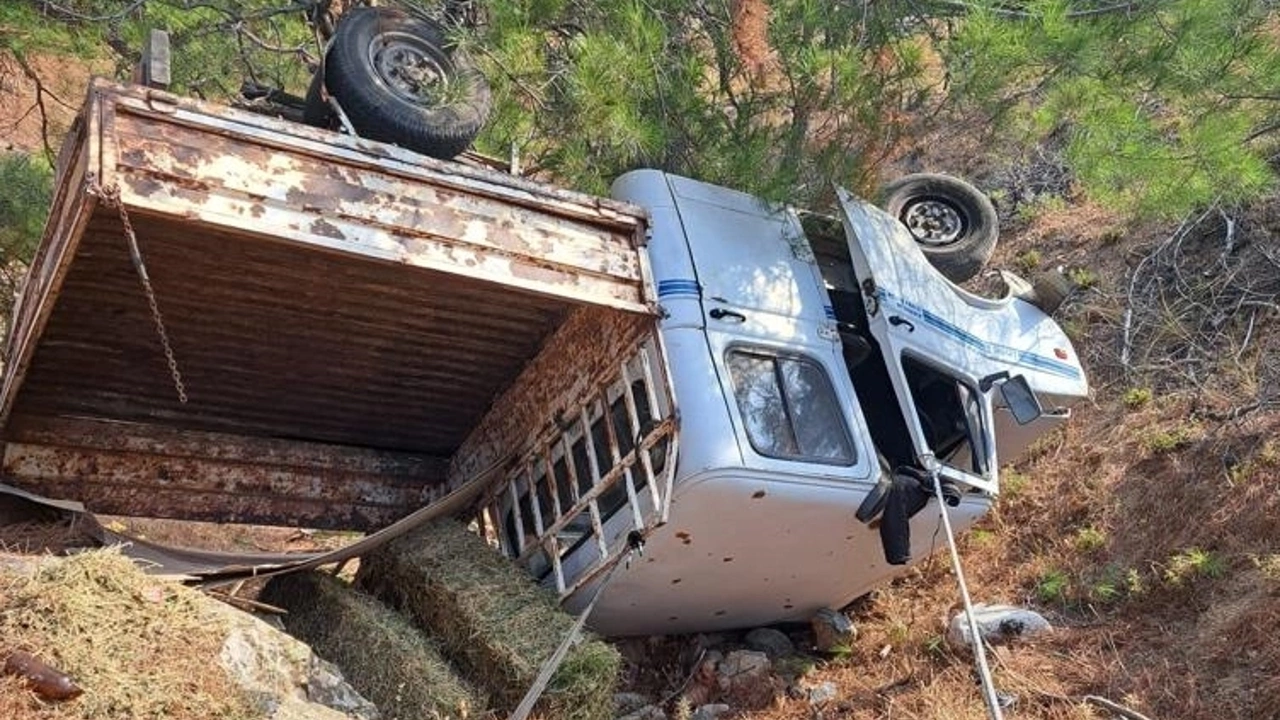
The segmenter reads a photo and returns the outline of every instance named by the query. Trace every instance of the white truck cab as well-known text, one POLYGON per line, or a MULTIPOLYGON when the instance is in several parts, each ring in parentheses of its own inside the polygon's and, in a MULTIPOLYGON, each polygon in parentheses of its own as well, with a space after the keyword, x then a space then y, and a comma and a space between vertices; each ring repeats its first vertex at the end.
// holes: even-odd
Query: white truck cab
MULTIPOLYGON (((967 293, 939 274, 899 219, 842 192, 843 232, 822 221, 735 191, 649 169, 625 174, 614 184, 614 197, 647 208, 652 222, 648 252, 662 314, 659 330, 680 434, 667 522, 648 534, 643 556, 613 578, 599 599, 591 624, 606 634, 673 633, 807 619, 821 607, 839 607, 896 575, 908 561, 927 555, 939 518, 931 482, 944 484, 954 526, 968 528, 989 509, 999 489, 998 464, 1068 417, 1067 405, 1088 393, 1085 377, 1069 339, 1047 314, 1020 298, 989 300, 967 293)), ((603 525, 611 541, 626 531, 627 514, 618 512, 603 525)), ((567 600, 570 608, 584 605, 593 592, 590 582, 567 600)))

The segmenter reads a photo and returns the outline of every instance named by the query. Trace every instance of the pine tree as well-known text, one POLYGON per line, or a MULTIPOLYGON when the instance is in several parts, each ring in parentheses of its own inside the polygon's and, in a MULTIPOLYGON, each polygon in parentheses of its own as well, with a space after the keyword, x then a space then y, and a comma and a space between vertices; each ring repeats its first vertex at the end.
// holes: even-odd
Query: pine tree
POLYGON ((959 101, 981 103, 996 111, 992 117, 1022 131, 1031 142, 1053 134, 1066 138, 1065 157, 1081 187, 1092 196, 1123 211, 1145 216, 1177 216, 1215 201, 1234 202, 1256 197, 1275 183, 1269 161, 1277 146, 1271 135, 1280 127, 1280 45, 1274 31, 1275 16, 1267 3, 1256 0, 1169 0, 1158 3, 1139 3, 1094 13, 1060 0, 1034 0, 1012 14, 1006 5, 988 4, 974 8, 943 45, 955 83, 952 92, 959 101))
POLYGON ((498 2, 488 3, 488 23, 475 41, 498 98, 497 113, 480 140, 485 149, 503 154, 512 146, 539 172, 589 191, 604 192, 613 177, 636 166, 655 167, 803 204, 828 199, 832 181, 854 186, 870 185, 877 165, 893 148, 903 130, 902 104, 921 89, 920 55, 912 39, 874 38, 860 4, 805 0, 738 0, 730 4, 683 0, 624 0, 606 3, 564 1, 498 2))

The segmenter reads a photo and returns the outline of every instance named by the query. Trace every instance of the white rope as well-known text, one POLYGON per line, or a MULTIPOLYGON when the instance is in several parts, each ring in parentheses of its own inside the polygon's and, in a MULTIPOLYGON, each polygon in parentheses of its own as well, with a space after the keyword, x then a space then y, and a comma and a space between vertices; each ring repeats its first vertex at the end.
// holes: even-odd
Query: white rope
POLYGON ((952 528, 949 519, 946 502, 942 494, 938 465, 935 461, 929 463, 930 473, 934 494, 937 499, 954 571, 962 599, 977 668, 980 678, 989 716, 993 720, 1003 720, 1002 712, 986 656, 986 648, 981 636, 964 576, 952 528))
POLYGON ((526 720, 544 691, 552 676, 562 663, 570 648, 576 644, 587 621, 605 588, 609 585, 619 568, 630 565, 631 557, 636 551, 635 545, 629 541, 632 546, 609 570, 595 590, 589 603, 577 618, 552 655, 542 666, 538 675, 508 720, 526 720))

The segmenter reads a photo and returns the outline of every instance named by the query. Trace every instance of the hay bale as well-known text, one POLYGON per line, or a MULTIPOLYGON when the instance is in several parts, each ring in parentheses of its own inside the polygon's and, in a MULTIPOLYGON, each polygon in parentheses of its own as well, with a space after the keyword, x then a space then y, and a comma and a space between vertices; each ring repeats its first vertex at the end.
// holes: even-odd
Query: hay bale
MULTIPOLYGON (((429 524, 362 558, 357 584, 400 609, 441 642, 449 656, 492 695, 495 706, 510 710, 518 703, 573 624, 573 618, 561 611, 554 596, 536 585, 528 575, 458 523, 446 520, 429 524)), ((588 639, 570 650, 536 708, 543 716, 573 720, 601 720, 612 717, 614 692, 621 661, 616 649, 598 639, 588 639)))
POLYGON ((306 572, 273 577, 262 590, 261 600, 288 609, 284 622, 289 632, 310 644, 319 655, 338 664, 351 684, 362 694, 374 702, 386 718, 428 718, 437 719, 477 717, 485 711, 486 702, 482 694, 457 675, 436 644, 422 634, 405 617, 326 573, 306 572))

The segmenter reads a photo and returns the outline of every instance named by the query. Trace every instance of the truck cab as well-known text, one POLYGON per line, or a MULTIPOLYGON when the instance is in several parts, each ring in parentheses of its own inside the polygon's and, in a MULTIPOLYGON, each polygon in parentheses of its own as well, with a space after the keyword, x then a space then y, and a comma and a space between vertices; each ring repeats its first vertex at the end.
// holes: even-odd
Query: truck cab
POLYGON ((839 607, 900 572, 907 557, 892 558, 880 530, 890 519, 879 515, 895 475, 923 479, 906 531, 918 539, 906 555, 921 559, 940 520, 935 502, 928 499, 929 481, 946 483, 953 525, 967 528, 988 511, 999 490, 998 463, 1070 415, 1065 406, 1088 391, 1069 339, 1045 313, 1018 298, 988 300, 969 294, 935 271, 899 220, 843 192, 841 223, 767 204, 751 195, 652 170, 640 170, 617 179, 614 197, 642 206, 650 213, 649 255, 661 311, 659 329, 680 429, 680 452, 673 485, 669 522, 651 532, 641 557, 604 589, 592 625, 609 634, 671 633, 806 619, 823 606, 839 607), (1015 420, 1001 385, 1029 387, 1048 409, 1015 420))

